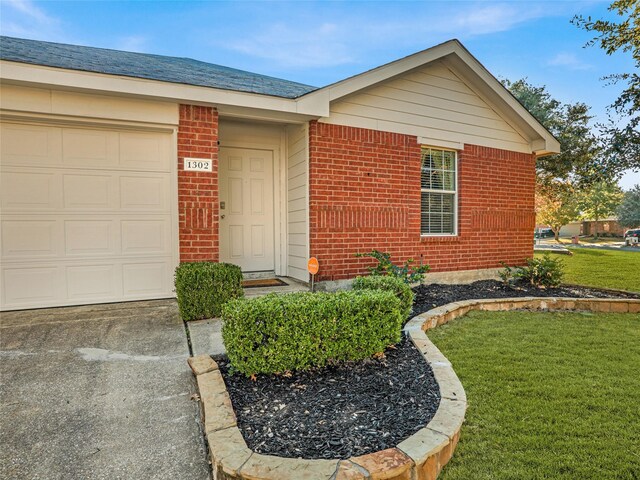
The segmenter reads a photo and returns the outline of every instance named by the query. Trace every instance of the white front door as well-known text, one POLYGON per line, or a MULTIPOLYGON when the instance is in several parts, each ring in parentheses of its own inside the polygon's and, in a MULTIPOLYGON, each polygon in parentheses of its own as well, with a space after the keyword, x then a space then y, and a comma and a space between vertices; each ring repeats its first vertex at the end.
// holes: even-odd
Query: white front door
POLYGON ((220 149, 219 158, 220 209, 220 261, 239 265, 243 271, 271 271, 275 269, 274 256, 274 206, 273 151, 226 147, 220 149))

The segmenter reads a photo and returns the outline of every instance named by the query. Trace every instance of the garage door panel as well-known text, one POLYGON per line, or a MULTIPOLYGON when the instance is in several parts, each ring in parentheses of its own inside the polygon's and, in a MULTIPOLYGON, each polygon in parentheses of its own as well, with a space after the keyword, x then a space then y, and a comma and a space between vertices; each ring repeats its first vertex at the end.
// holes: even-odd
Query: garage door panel
POLYGON ((55 220, 15 220, 3 218, 1 225, 2 254, 3 262, 28 258, 35 258, 40 259, 50 257, 54 257, 60 255, 59 249, 60 223, 55 220))
POLYGON ((68 209, 89 211, 102 210, 114 210, 118 208, 117 195, 117 177, 109 174, 101 175, 64 174, 63 182, 64 184, 64 206, 68 209))
POLYGON ((95 256, 116 255, 119 253, 117 249, 118 227, 116 220, 87 220, 80 219, 76 220, 68 220, 64 222, 65 236, 65 254, 70 257, 79 256, 95 256))
POLYGON ((97 167, 102 169, 107 168, 118 168, 119 146, 118 139, 120 135, 116 132, 100 130, 80 129, 72 129, 68 128, 63 130, 62 139, 63 164, 71 166, 74 165, 86 168, 97 167))
POLYGON ((60 164, 62 155, 62 129, 58 127, 14 124, 1 124, 0 129, 0 135, 2 139, 0 150, 3 164, 10 165, 54 166, 60 164))
POLYGON ((170 255, 171 251, 170 247, 171 241, 170 223, 168 219, 152 220, 143 221, 133 220, 124 220, 121 222, 122 242, 121 248, 123 254, 161 254, 170 255))
POLYGON ((155 176, 122 176, 120 179, 120 206, 123 211, 134 211, 157 212, 166 211, 169 207, 168 201, 170 197, 170 183, 168 177, 161 175, 155 176))
POLYGON ((141 169, 148 171, 156 171, 169 172, 171 169, 171 140, 169 136, 160 136, 151 133, 123 132, 119 136, 120 164, 122 168, 141 169))
POLYGON ((66 270, 66 279, 68 298, 72 300, 81 300, 90 299, 94 301, 102 299, 104 301, 118 297, 118 284, 117 277, 119 269, 117 265, 111 264, 98 264, 94 265, 68 266, 66 270))
POLYGON ((167 291, 168 283, 169 273, 166 261, 144 262, 142 263, 125 263, 122 268, 123 274, 123 291, 124 297, 134 298, 141 296, 157 295, 167 291))
POLYGON ((1 204, 3 213, 26 211, 38 211, 36 212, 59 210, 62 204, 62 197, 61 176, 55 172, 19 172, 4 170, 0 176, 1 204))
POLYGON ((177 246, 174 241, 177 226, 172 207, 175 197, 175 155, 172 134, 112 128, 84 128, 2 123, 2 143, 0 168, 0 309, 4 310, 168 297, 173 295, 172 273, 177 259, 177 246))
POLYGON ((44 304, 53 304, 64 295, 63 288, 64 283, 61 270, 58 266, 34 266, 30 267, 21 267, 15 268, 7 267, 3 268, 2 277, 4 285, 3 292, 3 303, 9 305, 17 307, 24 306, 40 306, 44 304))

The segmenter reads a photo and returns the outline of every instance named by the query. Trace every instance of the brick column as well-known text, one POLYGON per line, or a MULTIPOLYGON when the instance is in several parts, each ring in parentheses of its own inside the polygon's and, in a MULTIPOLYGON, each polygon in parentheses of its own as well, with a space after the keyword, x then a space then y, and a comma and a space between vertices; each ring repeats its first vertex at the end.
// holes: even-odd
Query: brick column
POLYGON ((180 113, 178 135, 178 194, 180 262, 205 261, 219 261, 219 243, 218 220, 219 216, 218 169, 218 114, 216 108, 188 105, 180 105, 180 113), (212 161, 212 172, 184 172, 184 157, 207 159, 212 161))

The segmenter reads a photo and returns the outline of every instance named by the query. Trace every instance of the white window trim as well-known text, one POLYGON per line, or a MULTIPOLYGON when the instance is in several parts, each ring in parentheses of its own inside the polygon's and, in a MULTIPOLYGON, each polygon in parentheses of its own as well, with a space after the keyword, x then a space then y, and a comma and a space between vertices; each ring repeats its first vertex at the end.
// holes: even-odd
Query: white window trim
MULTIPOLYGON (((429 145, 420 145, 421 149, 421 161, 422 162, 422 150, 431 148, 430 149, 446 151, 450 151, 454 153, 454 163, 455 169, 454 176, 454 180, 456 188, 455 190, 441 190, 425 188, 420 187, 420 193, 426 192, 437 193, 445 193, 454 194, 454 233, 422 233, 422 230, 420 234, 421 239, 425 238, 444 237, 457 237, 459 232, 458 231, 459 209, 458 200, 459 195, 458 166, 458 151, 454 149, 438 147, 429 145)), ((422 181, 422 163, 421 163, 420 180, 420 184, 422 181)), ((422 207, 420 207, 420 212, 422 216, 422 207)))

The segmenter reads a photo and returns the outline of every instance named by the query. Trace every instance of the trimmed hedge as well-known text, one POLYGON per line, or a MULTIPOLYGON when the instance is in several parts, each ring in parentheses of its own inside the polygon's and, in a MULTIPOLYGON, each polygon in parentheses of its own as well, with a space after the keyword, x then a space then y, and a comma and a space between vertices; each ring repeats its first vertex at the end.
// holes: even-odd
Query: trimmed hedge
POLYGON ((241 298, 244 294, 242 286, 243 276, 240 267, 232 264, 207 262, 197 262, 193 263, 181 263, 175 270, 175 285, 179 309, 182 319, 186 321, 217 317, 221 315, 223 305, 233 299, 241 298))
POLYGON ((353 283, 353 289, 357 291, 364 290, 376 290, 391 291, 397 296, 401 303, 404 320, 408 318, 411 313, 414 299, 414 294, 410 286, 401 279, 389 276, 371 275, 372 276, 357 277, 353 283))
POLYGON ((230 302, 224 307, 222 335, 230 362, 236 370, 246 375, 262 373, 273 373, 321 367, 335 361, 364 359, 384 350, 389 345, 397 343, 400 339, 403 320, 400 302, 391 292, 366 290, 359 292, 315 293, 305 292, 286 294, 272 294, 254 299, 230 302))

